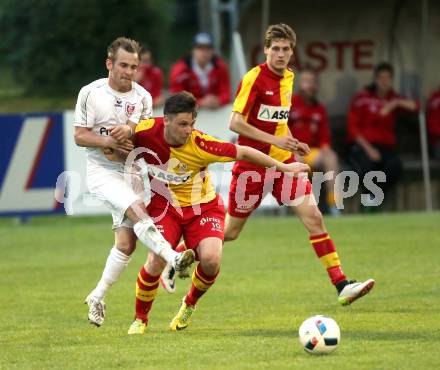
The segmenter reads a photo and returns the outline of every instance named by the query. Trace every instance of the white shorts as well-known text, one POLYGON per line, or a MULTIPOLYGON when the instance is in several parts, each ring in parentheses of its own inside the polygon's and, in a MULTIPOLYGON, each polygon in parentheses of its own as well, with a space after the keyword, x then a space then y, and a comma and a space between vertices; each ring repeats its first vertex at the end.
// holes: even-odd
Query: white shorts
POLYGON ((111 212, 113 220, 113 229, 124 227, 132 228, 134 223, 125 216, 126 210, 135 202, 143 199, 143 185, 142 176, 135 174, 127 174, 117 170, 88 164, 87 169, 87 185, 92 196, 99 200, 104 202, 111 212))

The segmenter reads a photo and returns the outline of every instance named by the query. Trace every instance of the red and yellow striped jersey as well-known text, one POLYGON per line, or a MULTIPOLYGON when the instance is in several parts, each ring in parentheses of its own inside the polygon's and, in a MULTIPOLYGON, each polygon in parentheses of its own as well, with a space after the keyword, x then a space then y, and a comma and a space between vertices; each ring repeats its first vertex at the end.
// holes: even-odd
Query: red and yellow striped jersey
MULTIPOLYGON (((283 76, 279 76, 270 70, 266 63, 255 67, 246 73, 239 85, 235 101, 233 107, 233 111, 242 114, 246 122, 267 133, 277 136, 284 136, 288 134, 288 127, 287 123, 290 109, 293 86, 294 74, 290 69, 286 69, 283 76)), ((277 160, 283 162, 292 157, 292 153, 272 145, 268 144, 240 135, 238 139, 238 144, 252 147, 259 150, 277 160)), ((254 168, 254 165, 243 161, 237 161, 236 166, 250 168, 254 168)))
POLYGON ((163 116, 157 118, 143 120, 136 126, 135 139, 135 146, 148 150, 142 154, 147 163, 151 181, 151 188, 153 192, 153 198, 160 195, 175 207, 185 207, 209 202, 215 198, 216 194, 207 170, 209 164, 217 162, 229 162, 234 161, 237 155, 237 150, 234 144, 218 140, 197 130, 193 130, 191 137, 185 145, 176 147, 170 145, 165 141, 163 116))

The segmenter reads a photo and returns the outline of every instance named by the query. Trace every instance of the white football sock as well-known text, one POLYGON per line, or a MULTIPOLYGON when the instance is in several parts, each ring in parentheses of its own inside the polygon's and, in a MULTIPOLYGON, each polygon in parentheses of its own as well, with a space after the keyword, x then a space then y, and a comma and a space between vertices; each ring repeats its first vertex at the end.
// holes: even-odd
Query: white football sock
POLYGON ((158 230, 154 224, 151 218, 143 220, 136 223, 133 228, 134 231, 139 240, 152 251, 156 254, 160 256, 168 263, 174 266, 174 261, 178 253, 173 250, 168 242, 164 238, 158 230))
POLYGON ((105 267, 103 271, 102 277, 97 286, 92 293, 92 297, 93 296, 99 299, 103 299, 108 290, 118 279, 127 266, 130 260, 130 256, 128 256, 122 252, 117 249, 116 246, 113 246, 107 259, 105 267))

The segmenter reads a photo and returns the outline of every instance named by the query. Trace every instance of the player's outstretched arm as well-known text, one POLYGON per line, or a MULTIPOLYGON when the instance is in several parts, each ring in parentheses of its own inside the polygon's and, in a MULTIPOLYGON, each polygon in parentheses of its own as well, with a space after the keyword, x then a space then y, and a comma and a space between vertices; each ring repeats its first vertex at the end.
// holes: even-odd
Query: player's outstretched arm
POLYGON ((299 162, 295 162, 287 164, 280 162, 261 152, 253 148, 245 146, 236 145, 237 151, 237 160, 243 160, 264 167, 268 168, 275 167, 278 171, 282 172, 295 173, 308 172, 311 168, 307 165, 299 162))
POLYGON ((233 131, 240 135, 269 144, 277 146, 282 149, 288 150, 292 152, 298 150, 298 140, 289 135, 278 137, 267 133, 247 123, 244 118, 242 114, 237 112, 232 112, 230 119, 229 128, 233 131))

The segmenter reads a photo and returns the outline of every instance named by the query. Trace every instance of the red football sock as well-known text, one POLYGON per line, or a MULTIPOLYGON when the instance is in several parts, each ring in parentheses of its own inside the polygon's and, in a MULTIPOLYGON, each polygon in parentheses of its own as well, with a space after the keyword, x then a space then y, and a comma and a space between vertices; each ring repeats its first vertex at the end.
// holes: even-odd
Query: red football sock
POLYGON ((212 276, 207 275, 203 272, 200 262, 194 271, 192 275, 192 284, 190 289, 185 299, 186 304, 194 306, 197 302, 200 297, 213 285, 219 272, 212 276))
POLYGON ((142 267, 138 275, 138 278, 136 284, 136 311, 135 318, 140 319, 144 322, 148 322, 148 314, 151 309, 153 303, 158 290, 159 284, 159 280, 160 276, 152 276, 142 267))
POLYGON ((335 246, 327 232, 322 234, 314 235, 310 236, 310 241, 312 244, 316 254, 321 260, 323 264, 327 271, 333 285, 336 285, 346 279, 341 267, 340 260, 336 250, 335 246))

